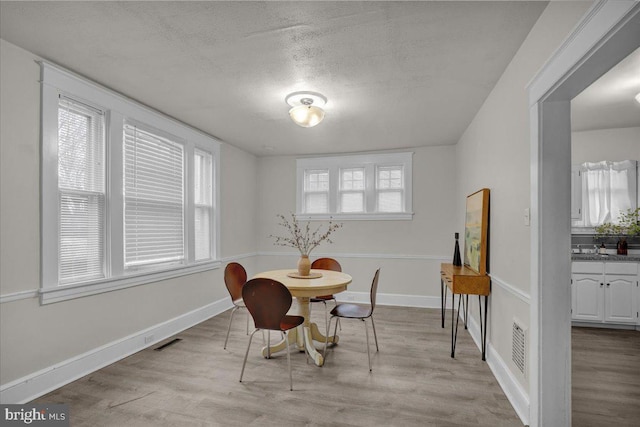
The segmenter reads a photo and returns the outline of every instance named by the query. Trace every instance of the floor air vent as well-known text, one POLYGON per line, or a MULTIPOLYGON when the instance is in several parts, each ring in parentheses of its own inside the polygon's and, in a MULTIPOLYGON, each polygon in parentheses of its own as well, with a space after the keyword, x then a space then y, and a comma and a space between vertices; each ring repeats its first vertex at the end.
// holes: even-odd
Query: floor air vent
POLYGON ((176 338, 154 349, 156 351, 161 351, 169 346, 173 345, 182 340, 180 338, 176 338))
POLYGON ((526 336, 525 329, 520 325, 518 321, 514 319, 513 325, 512 340, 512 360, 516 366, 524 376, 525 373, 526 359, 526 336))

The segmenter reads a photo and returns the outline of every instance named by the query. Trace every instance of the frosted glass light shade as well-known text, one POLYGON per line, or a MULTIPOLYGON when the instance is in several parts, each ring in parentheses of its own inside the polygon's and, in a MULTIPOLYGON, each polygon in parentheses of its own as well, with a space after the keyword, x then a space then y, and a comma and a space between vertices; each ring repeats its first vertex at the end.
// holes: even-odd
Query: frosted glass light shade
POLYGON ((639 103, 640 103, 640 93, 639 93, 635 96, 635 100, 639 103))
POLYGON ((306 127, 306 128, 315 126, 323 120, 325 113, 323 109, 319 107, 312 105, 300 105, 294 107, 289 110, 290 117, 296 124, 302 127, 306 127))

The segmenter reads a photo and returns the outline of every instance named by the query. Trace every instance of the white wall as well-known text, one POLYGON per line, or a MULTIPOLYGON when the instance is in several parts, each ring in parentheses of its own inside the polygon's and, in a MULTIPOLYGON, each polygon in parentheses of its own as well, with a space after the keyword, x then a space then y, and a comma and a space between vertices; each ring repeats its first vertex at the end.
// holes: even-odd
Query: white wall
MULTIPOLYGON (((530 195, 530 155, 529 140, 530 132, 527 84, 580 20, 592 3, 586 2, 550 2, 457 145, 457 169, 459 173, 459 185, 457 195, 458 224, 464 224, 465 196, 485 187, 490 189, 490 260, 489 271, 492 277, 492 293, 490 298, 489 339, 492 350, 490 364, 503 363, 508 370, 507 374, 519 384, 524 392, 529 393, 529 380, 521 375, 511 360, 511 339, 513 319, 517 317, 528 329, 530 316, 530 228, 524 224, 524 210, 529 207, 530 195)), ((478 320, 477 305, 472 304, 472 316, 478 320)))
POLYGON ((632 160, 640 160, 640 127, 631 127, 627 128, 621 128, 605 129, 576 132, 572 132, 572 164, 578 164, 586 162, 595 162, 605 160, 611 161, 632 160))
MULTIPOLYGON (((40 258, 39 219, 39 167, 40 99, 39 68, 36 56, 0 39, 0 205, 0 297, 0 385, 5 386, 11 382, 66 361, 198 309, 228 298, 220 269, 117 291, 41 306, 38 300, 40 258)), ((221 153, 221 212, 222 258, 256 253, 255 236, 257 158, 223 143, 221 153)), ((254 271, 254 257, 242 258, 250 273, 254 271)))
MULTIPOLYGON (((455 171, 454 164, 455 148, 451 146, 413 148, 413 206, 415 214, 412 221, 343 221, 344 226, 331 237, 335 244, 323 244, 311 254, 311 259, 324 255, 335 257, 355 279, 347 290, 357 292, 368 292, 375 269, 381 267, 379 292, 417 296, 437 296, 438 305, 440 292, 439 272, 440 262, 450 262, 453 256, 454 232, 463 230, 455 228, 455 171)), ((274 245, 269 235, 282 235, 285 230, 277 226, 277 213, 287 214, 295 211, 295 192, 296 162, 294 157, 266 157, 259 160, 259 190, 258 249, 267 255, 260 258, 260 269, 281 268, 284 261, 293 268, 297 259, 295 250, 274 245), (286 259, 275 254, 290 254, 286 259)))

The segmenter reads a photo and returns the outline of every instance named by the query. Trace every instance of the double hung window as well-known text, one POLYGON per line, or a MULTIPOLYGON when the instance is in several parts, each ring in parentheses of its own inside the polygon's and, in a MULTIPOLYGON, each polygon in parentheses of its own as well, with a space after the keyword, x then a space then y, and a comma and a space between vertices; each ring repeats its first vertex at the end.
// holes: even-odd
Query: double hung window
POLYGON ((368 154, 307 158, 297 159, 297 215, 309 219, 321 219, 329 217, 344 219, 412 219, 412 213, 412 153, 390 153, 386 154, 368 154))
POLYGON ((376 169, 376 178, 377 212, 402 212, 404 203, 404 194, 403 171, 401 166, 383 166, 376 169))
POLYGON ((166 263, 182 263, 185 257, 184 240, 184 146, 138 126, 125 123, 124 130, 124 264, 126 269, 142 266, 166 263))
POLYGON ((212 138, 104 88, 43 61, 42 66, 42 242, 42 303, 53 302, 151 282, 218 267, 217 255, 219 219, 217 214, 218 198, 219 143, 212 138))
POLYGON ((65 97, 60 97, 58 104, 58 157, 57 161, 59 217, 58 225, 59 241, 59 283, 67 283, 79 280, 98 279, 104 277, 105 231, 105 208, 106 204, 105 181, 105 115, 102 111, 65 97))
POLYGON ((212 254, 211 227, 212 219, 214 214, 213 207, 213 159, 210 153, 196 149, 194 155, 194 211, 195 245, 195 260, 198 261, 211 259, 212 254))
POLYGON ((346 213, 360 213, 365 212, 365 168, 361 167, 357 168, 346 168, 340 170, 339 212, 346 213))
POLYGON ((304 171, 304 209, 306 213, 320 214, 329 212, 329 169, 310 169, 304 171))

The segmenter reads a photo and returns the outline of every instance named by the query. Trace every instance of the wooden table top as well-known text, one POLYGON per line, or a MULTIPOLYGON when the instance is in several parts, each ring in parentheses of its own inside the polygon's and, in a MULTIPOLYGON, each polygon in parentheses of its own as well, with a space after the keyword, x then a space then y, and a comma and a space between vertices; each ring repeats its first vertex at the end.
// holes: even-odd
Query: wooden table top
POLYGON ((284 269, 282 270, 275 270, 258 273, 252 278, 267 278, 279 281, 286 286, 294 297, 314 297, 320 295, 328 295, 337 293, 346 290, 348 284, 352 283, 352 277, 345 273, 334 271, 313 269, 310 271, 322 273, 322 278, 307 279, 291 278, 286 274, 298 272, 296 269, 284 269))
POLYGON ((441 277, 454 294, 490 295, 490 276, 485 274, 481 274, 465 266, 455 266, 449 263, 441 263, 441 277))

